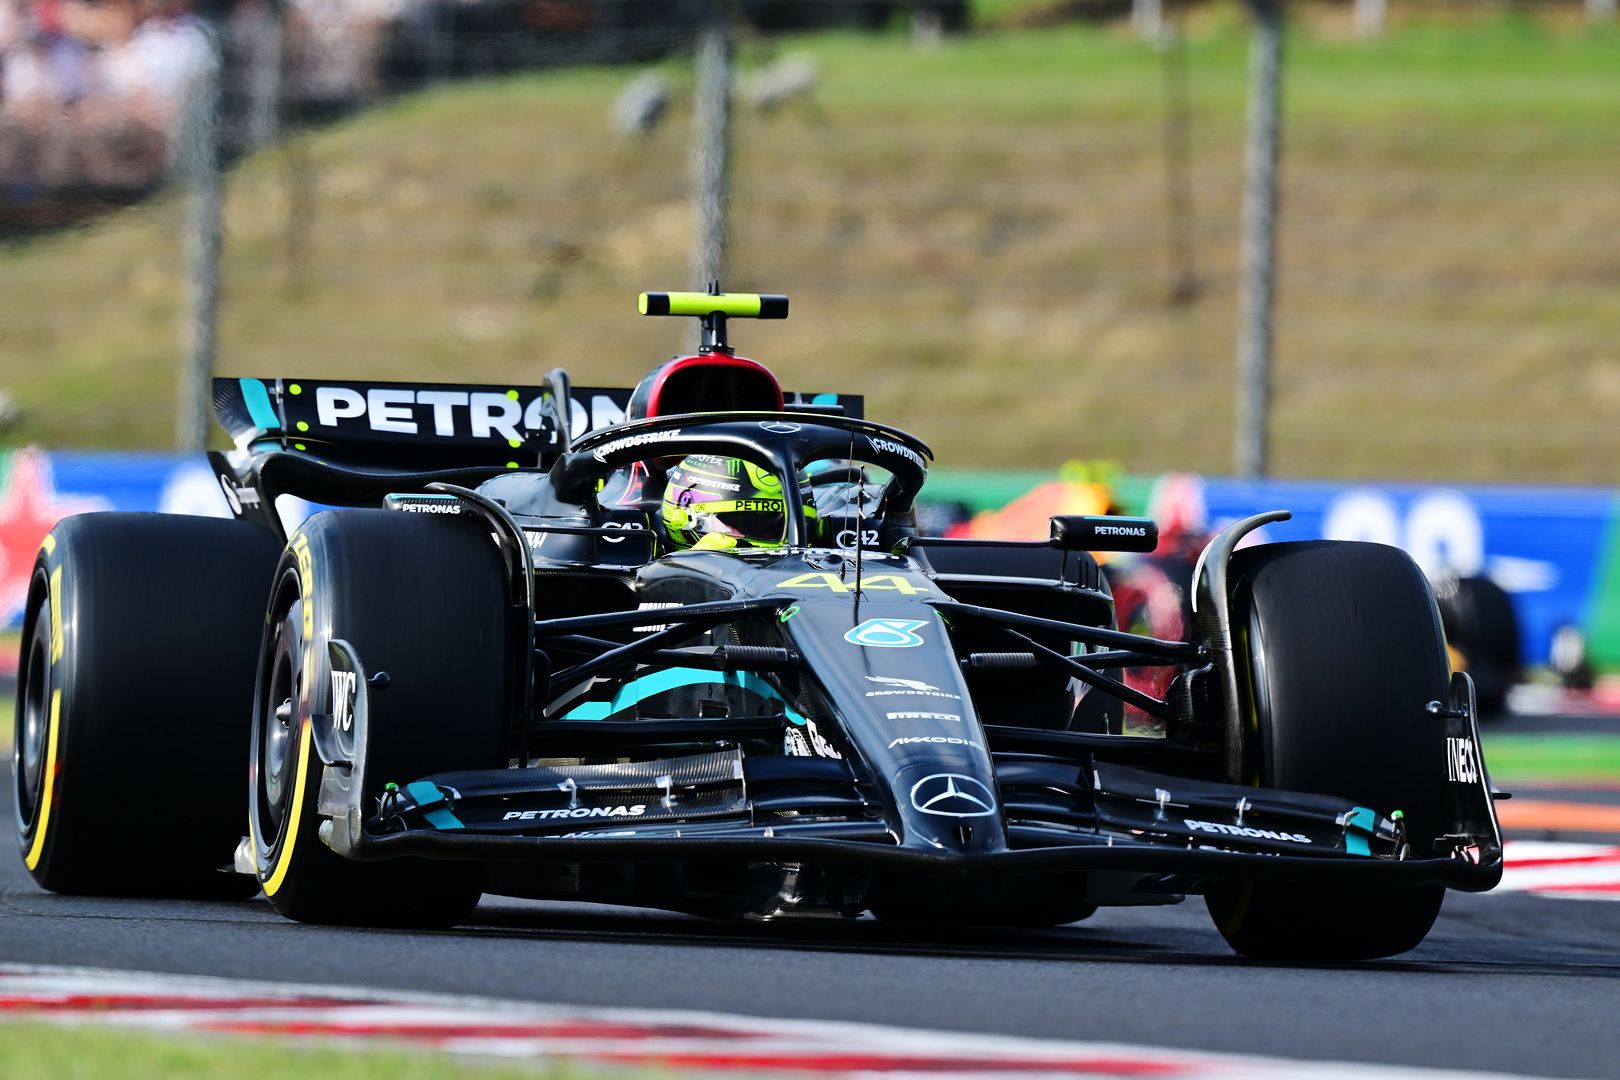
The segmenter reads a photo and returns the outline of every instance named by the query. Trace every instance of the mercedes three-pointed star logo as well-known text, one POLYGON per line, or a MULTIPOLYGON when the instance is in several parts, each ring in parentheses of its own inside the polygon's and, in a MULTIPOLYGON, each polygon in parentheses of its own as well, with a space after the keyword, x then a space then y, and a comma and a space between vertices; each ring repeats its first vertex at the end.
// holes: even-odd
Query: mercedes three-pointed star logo
POLYGON ((992 815, 996 811, 994 795, 986 785, 976 779, 958 774, 931 774, 924 777, 913 786, 910 795, 913 806, 921 812, 938 816, 955 817, 971 817, 992 815))

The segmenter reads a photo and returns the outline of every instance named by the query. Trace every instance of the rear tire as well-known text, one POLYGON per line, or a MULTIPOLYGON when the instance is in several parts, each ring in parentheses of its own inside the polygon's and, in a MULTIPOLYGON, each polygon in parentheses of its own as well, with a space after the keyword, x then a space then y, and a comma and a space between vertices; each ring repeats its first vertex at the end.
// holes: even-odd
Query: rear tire
POLYGON ((1506 709, 1508 692, 1522 679, 1520 627, 1511 598, 1497 583, 1484 575, 1461 578, 1449 575, 1436 583, 1435 592, 1447 641, 1460 653, 1465 668, 1474 680, 1477 706, 1482 715, 1497 715, 1506 709))
POLYGON ((51 531, 37 559, 25 614, 13 746, 16 823, 25 865, 37 883, 55 893, 243 899, 258 891, 252 878, 225 872, 240 834, 240 759, 247 749, 255 656, 264 598, 280 545, 265 529, 244 523, 180 515, 101 513, 66 518, 51 531))
MULTIPOLYGON (((1447 700, 1449 672, 1436 606, 1427 582, 1415 563, 1400 549, 1375 544, 1320 541, 1265 545, 1236 552, 1230 566, 1233 626, 1243 707, 1249 718, 1249 779, 1258 786, 1344 797, 1385 815, 1401 810, 1413 850, 1426 856, 1444 830, 1444 729, 1423 711, 1428 701, 1447 700)), ((1265 959, 1321 961, 1363 960, 1402 953, 1420 944, 1432 926, 1443 902, 1443 887, 1376 888, 1241 882, 1219 882, 1205 897, 1222 937, 1239 953, 1265 959)))
POLYGON ((365 864, 340 857, 320 841, 317 801, 323 766, 312 750, 312 723, 332 711, 327 641, 349 641, 369 675, 387 671, 391 685, 370 693, 370 754, 365 805, 373 806, 385 782, 405 784, 437 772, 504 767, 506 758, 509 616, 502 559, 487 533, 462 524, 385 511, 344 511, 317 514, 294 534, 277 570, 260 663, 250 759, 250 840, 260 881, 275 910, 292 919, 317 924, 426 928, 451 926, 468 918, 483 889, 483 869, 479 864, 401 858, 365 864))

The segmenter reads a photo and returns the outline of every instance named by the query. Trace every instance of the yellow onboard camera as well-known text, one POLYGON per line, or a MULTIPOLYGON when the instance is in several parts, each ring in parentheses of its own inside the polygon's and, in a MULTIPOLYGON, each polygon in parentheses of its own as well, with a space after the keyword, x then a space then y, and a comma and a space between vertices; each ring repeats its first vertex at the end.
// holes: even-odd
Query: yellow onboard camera
POLYGON ((777 294, 722 293, 716 281, 707 292, 645 292, 639 295, 639 310, 642 315, 657 316, 671 315, 696 317, 700 320, 702 331, 699 353, 732 353, 726 338, 726 322, 729 317, 768 319, 786 319, 790 303, 786 295, 777 294))

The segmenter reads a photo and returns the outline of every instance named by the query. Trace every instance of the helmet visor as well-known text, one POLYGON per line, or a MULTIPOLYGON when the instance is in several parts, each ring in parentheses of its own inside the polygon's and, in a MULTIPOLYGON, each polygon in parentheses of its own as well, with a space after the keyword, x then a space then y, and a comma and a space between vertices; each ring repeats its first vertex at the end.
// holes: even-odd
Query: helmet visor
MULTIPOLYGON (((716 515, 720 524, 733 535, 759 543, 781 544, 786 535, 785 514, 782 509, 773 510, 756 509, 725 512, 716 515)), ((774 502, 779 506, 783 505, 780 500, 747 500, 751 502, 774 502)))

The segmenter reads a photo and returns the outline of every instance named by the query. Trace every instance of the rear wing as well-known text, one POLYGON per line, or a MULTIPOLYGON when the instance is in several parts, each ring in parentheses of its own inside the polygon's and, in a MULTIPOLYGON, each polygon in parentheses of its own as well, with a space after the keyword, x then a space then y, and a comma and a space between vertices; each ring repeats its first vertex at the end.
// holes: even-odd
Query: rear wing
MULTIPOLYGON (((389 493, 418 490, 437 481, 472 487, 509 469, 549 466, 581 435, 623 422, 631 388, 571 388, 566 373, 555 369, 539 385, 397 383, 300 379, 216 378, 213 385, 214 413, 235 444, 237 453, 208 455, 235 517, 259 522, 286 539, 277 499, 284 495, 323 505, 378 506, 389 493)), ((864 404, 861 396, 793 393, 784 396, 789 406, 836 409, 861 418, 864 404)))
MULTIPOLYGON (((589 432, 622 422, 633 390, 626 388, 570 387, 565 374, 556 370, 538 385, 369 382, 302 379, 215 378, 212 397, 216 416, 239 450, 256 451, 278 449, 310 454, 338 464, 412 472, 473 467, 547 467, 572 441, 589 432)), ((857 395, 791 393, 784 396, 790 404, 841 407, 846 416, 863 417, 864 399, 857 395)))
POLYGON ((343 465, 416 471, 481 466, 533 466, 560 453, 563 437, 556 386, 549 380, 541 385, 428 384, 290 379, 214 379, 213 400, 216 416, 239 450, 291 450, 343 465))

